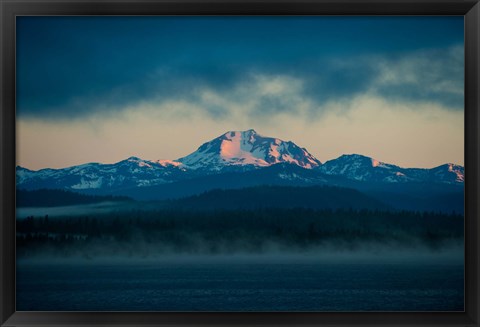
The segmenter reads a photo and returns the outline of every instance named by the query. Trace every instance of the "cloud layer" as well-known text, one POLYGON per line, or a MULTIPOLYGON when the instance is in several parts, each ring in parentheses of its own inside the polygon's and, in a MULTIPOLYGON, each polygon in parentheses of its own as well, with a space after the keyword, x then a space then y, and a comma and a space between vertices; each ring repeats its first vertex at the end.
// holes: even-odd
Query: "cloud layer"
POLYGON ((403 98, 427 98, 454 106, 462 106, 458 90, 463 89, 463 17, 202 17, 20 17, 17 24, 17 66, 18 114, 23 117, 58 119, 82 118, 93 113, 121 110, 126 106, 142 101, 157 101, 162 98, 195 99, 197 88, 210 88, 222 93, 233 89, 255 75, 292 77, 305 82, 304 89, 307 95, 320 103, 336 98, 349 97, 366 91, 373 87, 382 94, 403 98))
POLYGON ((19 164, 32 168, 59 167, 90 161, 113 162, 134 154, 148 159, 172 159, 186 155, 202 143, 227 131, 254 128, 261 133, 291 140, 306 148, 324 162, 341 154, 355 152, 376 157, 380 160, 406 166, 429 167, 446 162, 463 163, 463 20, 459 17, 366 17, 214 18, 127 18, 123 19, 22 17, 18 21, 17 111, 19 164))

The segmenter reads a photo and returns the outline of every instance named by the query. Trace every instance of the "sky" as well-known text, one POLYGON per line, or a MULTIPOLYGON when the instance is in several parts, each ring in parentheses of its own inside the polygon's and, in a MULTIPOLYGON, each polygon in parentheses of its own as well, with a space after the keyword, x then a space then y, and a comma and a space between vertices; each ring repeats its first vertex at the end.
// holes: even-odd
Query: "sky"
POLYGON ((363 154, 381 161, 407 167, 431 168, 446 163, 464 164, 464 16, 397 17, 299 16, 172 17, 33 17, 17 17, 17 164, 30 169, 59 168, 90 162, 114 163, 131 156, 151 160, 180 158, 194 151, 202 144, 228 131, 255 129, 259 134, 295 142, 323 162, 351 153, 363 154))

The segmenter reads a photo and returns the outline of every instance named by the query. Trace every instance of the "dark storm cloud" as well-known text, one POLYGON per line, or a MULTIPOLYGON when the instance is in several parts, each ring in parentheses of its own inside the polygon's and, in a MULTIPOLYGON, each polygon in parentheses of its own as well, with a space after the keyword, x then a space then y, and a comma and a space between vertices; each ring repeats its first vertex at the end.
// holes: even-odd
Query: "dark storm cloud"
MULTIPOLYGON (((448 107, 462 108, 463 96, 458 90, 463 87, 463 61, 457 60, 463 52, 449 53, 452 46, 463 44, 463 18, 459 17, 287 17, 229 17, 30 17, 19 17, 17 25, 17 110, 19 116, 41 119, 65 119, 80 118, 94 114, 112 114, 141 102, 161 103, 168 100, 179 100, 199 103, 203 90, 209 90, 240 103, 238 88, 255 86, 255 76, 261 75, 267 77, 288 76, 303 83, 293 102, 291 96, 255 94, 258 100, 251 113, 261 115, 292 110, 300 98, 311 101, 316 111, 327 101, 348 98, 367 92, 404 101, 433 101, 448 107), (417 74, 417 78, 402 78, 404 72, 417 74), (422 49, 441 49, 433 54, 422 49), (417 60, 416 55, 424 55, 424 60, 417 60)), ((228 114, 228 108, 204 102, 205 114, 215 117, 228 114)))

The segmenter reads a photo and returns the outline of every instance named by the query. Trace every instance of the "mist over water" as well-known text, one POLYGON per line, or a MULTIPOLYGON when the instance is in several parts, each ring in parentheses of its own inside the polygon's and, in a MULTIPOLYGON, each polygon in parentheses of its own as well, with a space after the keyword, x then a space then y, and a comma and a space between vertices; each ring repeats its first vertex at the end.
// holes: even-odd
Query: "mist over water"
POLYGON ((133 210, 129 206, 129 210, 90 214, 79 214, 75 216, 31 216, 17 220, 17 258, 42 256, 63 258, 80 257, 88 259, 99 257, 116 257, 139 258, 179 255, 304 255, 315 256, 328 254, 357 253, 368 253, 373 255, 415 253, 448 253, 463 247, 463 216, 427 213, 338 210, 280 209, 240 210, 220 210, 205 212, 178 210, 133 210))
POLYGON ((432 249, 420 246, 400 249, 382 244, 362 244, 355 248, 347 248, 333 244, 322 247, 311 248, 307 250, 283 250, 273 246, 260 252, 234 251, 218 251, 218 253, 210 253, 206 251, 208 244, 203 249, 198 247, 196 251, 182 252, 177 252, 171 249, 149 247, 136 244, 127 245, 123 248, 118 245, 89 247, 88 252, 83 249, 72 249, 68 255, 59 255, 57 250, 45 248, 31 256, 17 256, 17 262, 24 263, 55 263, 80 264, 114 263, 123 264, 144 264, 162 262, 187 262, 196 263, 201 262, 220 263, 228 261, 233 262, 254 262, 258 263, 267 262, 274 263, 279 262, 288 263, 303 262, 346 263, 408 263, 423 262, 453 264, 463 264, 464 260, 463 244, 457 243, 448 245, 441 249, 432 249))
POLYGON ((138 203, 100 203, 75 207, 33 208, 17 210, 17 310, 22 311, 322 311, 462 311, 464 307, 464 263, 463 216, 453 214, 359 210, 314 210, 298 208, 266 208, 254 210, 223 210, 201 211, 161 208, 156 204, 146 202, 142 208, 138 203))

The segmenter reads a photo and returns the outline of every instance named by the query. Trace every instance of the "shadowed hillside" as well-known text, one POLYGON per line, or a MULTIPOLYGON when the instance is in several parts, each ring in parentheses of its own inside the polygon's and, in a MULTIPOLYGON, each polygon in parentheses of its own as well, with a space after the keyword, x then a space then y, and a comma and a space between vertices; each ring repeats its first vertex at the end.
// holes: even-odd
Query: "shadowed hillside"
POLYGON ((299 187, 279 186, 260 186, 231 190, 212 190, 199 195, 167 202, 169 207, 196 210, 250 209, 271 208, 300 208, 323 209, 351 208, 356 209, 377 209, 381 210, 390 209, 387 205, 354 189, 324 186, 299 187))

